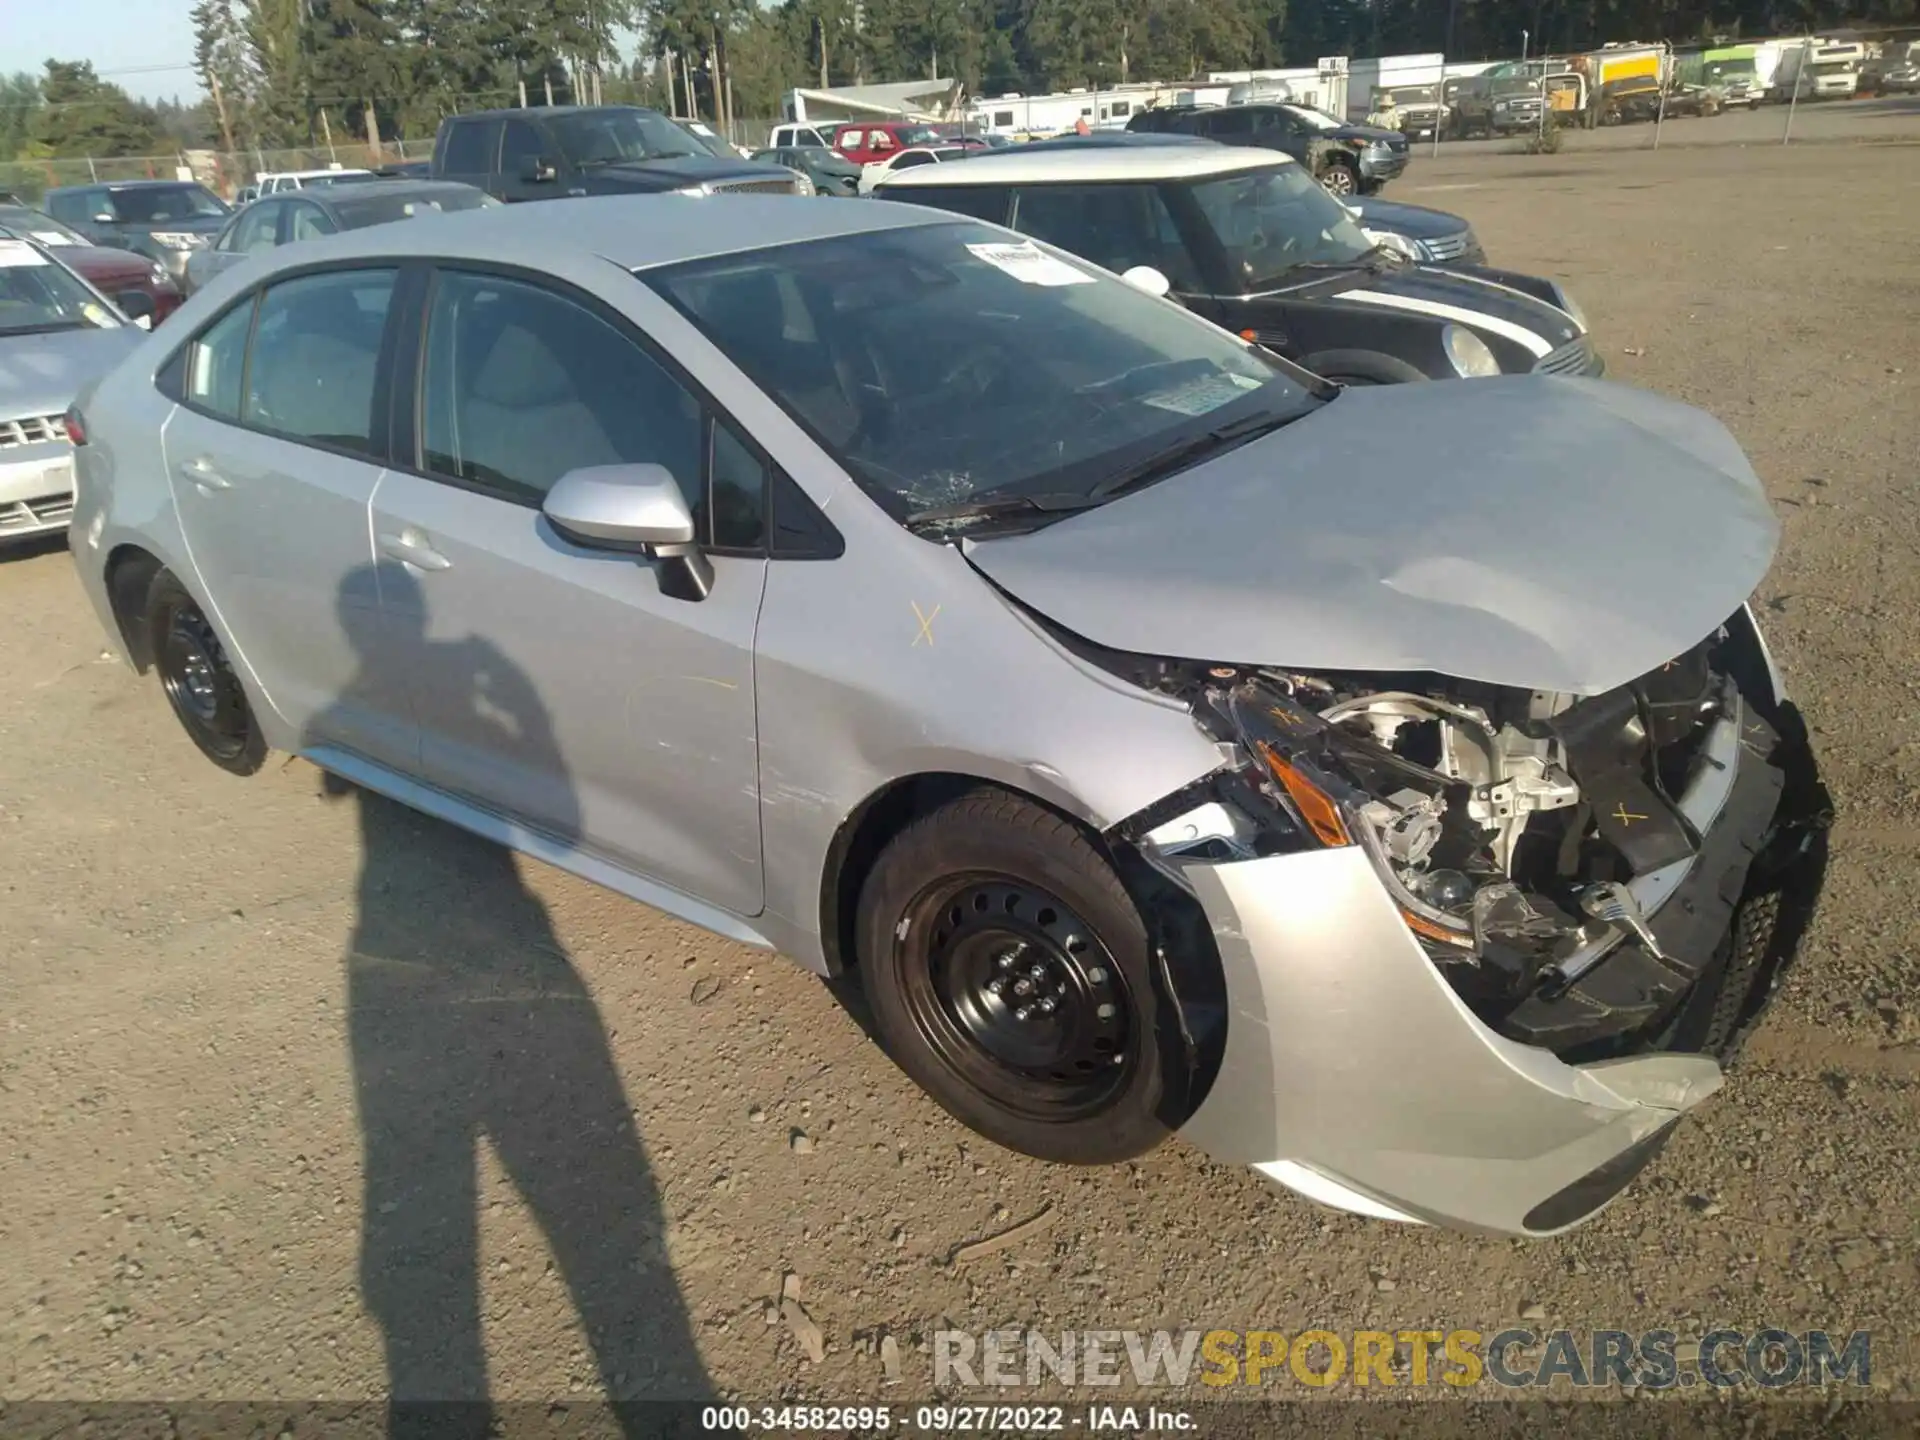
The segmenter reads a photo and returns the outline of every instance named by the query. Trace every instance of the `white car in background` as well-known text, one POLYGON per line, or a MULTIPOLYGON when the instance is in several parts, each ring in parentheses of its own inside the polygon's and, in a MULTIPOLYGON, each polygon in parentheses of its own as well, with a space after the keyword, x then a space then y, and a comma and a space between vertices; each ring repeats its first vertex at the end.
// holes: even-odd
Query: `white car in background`
POLYGON ((882 160, 864 165, 858 184, 859 194, 866 195, 895 172, 924 165, 969 159, 982 152, 980 146, 942 145, 925 145, 905 148, 882 160))
POLYGON ((320 169, 282 172, 264 172, 257 175, 253 198, 312 186, 362 181, 376 178, 372 171, 362 168, 329 167, 320 169))
POLYGON ((0 239, 0 555, 12 541, 66 529, 73 510, 73 464, 65 414, 80 389, 117 364, 145 336, 106 297, 42 246, 23 239, 0 239))

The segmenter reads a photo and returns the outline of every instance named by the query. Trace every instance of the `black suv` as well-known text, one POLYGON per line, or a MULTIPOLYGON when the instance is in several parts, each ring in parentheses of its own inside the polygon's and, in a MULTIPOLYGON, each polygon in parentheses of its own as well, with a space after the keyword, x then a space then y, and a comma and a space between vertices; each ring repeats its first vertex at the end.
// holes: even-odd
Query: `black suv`
POLYGON ((499 110, 455 115, 441 121, 431 167, 433 178, 466 182, 508 203, 590 195, 676 192, 691 194, 740 193, 796 193, 795 175, 779 166, 719 158, 666 116, 640 107, 606 106, 499 110))
POLYGON ((232 216, 231 208, 201 184, 185 181, 125 181, 56 188, 45 193, 44 208, 49 215, 81 233, 91 243, 139 253, 163 265, 176 286, 185 290, 186 263, 191 252, 210 245, 232 216))
POLYGON ((1195 135, 1227 144, 1280 150, 1301 163, 1334 194, 1373 194, 1406 169, 1410 148, 1408 138, 1400 131, 1344 122, 1303 105, 1275 102, 1144 111, 1128 122, 1129 131, 1195 135))

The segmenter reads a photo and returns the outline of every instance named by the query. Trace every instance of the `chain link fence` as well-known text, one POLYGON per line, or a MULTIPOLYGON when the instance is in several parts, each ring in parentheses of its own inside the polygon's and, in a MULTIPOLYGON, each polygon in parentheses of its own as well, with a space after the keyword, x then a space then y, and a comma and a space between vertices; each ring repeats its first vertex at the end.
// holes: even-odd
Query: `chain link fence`
POLYGON ((0 189, 32 205, 49 189, 105 182, 143 180, 195 180, 229 200, 262 173, 326 169, 331 167, 372 169, 431 158, 434 141, 430 138, 387 142, 377 148, 359 141, 305 147, 235 151, 189 149, 161 155, 26 160, 0 164, 0 189))

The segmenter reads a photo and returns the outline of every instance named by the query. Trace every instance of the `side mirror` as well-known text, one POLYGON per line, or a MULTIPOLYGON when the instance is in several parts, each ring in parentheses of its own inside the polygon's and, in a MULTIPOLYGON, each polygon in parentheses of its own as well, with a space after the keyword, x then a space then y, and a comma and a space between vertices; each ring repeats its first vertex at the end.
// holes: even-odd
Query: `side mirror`
POLYGON ((549 183, 557 178, 556 168, 542 157, 532 157, 523 161, 520 178, 527 183, 549 183))
POLYGON ((1159 298, 1166 298, 1171 290, 1170 280, 1164 273, 1153 267, 1144 265, 1130 268, 1120 276, 1123 281, 1144 293, 1159 298))
POLYGON ((549 522, 560 536, 581 546, 642 554, 657 561, 656 574, 662 592, 674 598, 696 601, 710 593, 714 576, 712 564, 695 542, 695 522, 680 487, 668 469, 656 464, 621 464, 575 469, 564 474, 547 493, 541 509, 549 522))
POLYGON ((91 218, 91 223, 102 225, 112 225, 116 223, 116 218, 111 211, 102 211, 94 214, 91 218))

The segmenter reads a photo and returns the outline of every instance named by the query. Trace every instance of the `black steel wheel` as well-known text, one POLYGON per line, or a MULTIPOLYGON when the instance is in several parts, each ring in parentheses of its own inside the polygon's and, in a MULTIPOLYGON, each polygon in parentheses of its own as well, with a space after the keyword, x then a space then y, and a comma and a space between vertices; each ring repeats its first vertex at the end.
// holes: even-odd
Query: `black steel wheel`
POLYGON ((863 888, 858 922, 860 975, 879 1035, 898 1064, 956 1118, 997 1143, 1039 1158, 1076 1163, 1107 1163, 1137 1156, 1161 1143, 1169 1129, 1161 1107, 1170 1051, 1139 912, 1105 860, 1076 826, 1030 801, 1004 792, 979 790, 960 797, 914 822, 880 855, 863 888))
POLYGON ((1006 875, 975 875, 935 882, 907 909, 906 926, 916 942, 902 977, 904 997, 922 1043, 1008 1108, 1040 1120, 1070 1120, 1099 1112, 1124 1085, 1135 1009, 1124 976, 1093 928, 1052 892, 1006 875))
POLYGON ((148 594, 147 612, 151 650, 164 692, 177 719, 198 748, 219 767, 242 776, 255 773, 266 759, 265 741, 241 683, 214 628, 197 601, 168 569, 157 572, 148 594))

